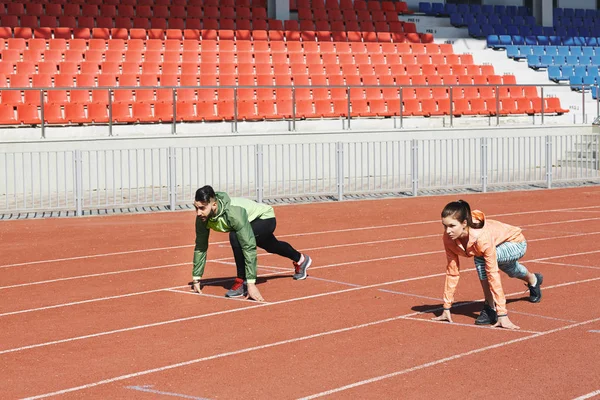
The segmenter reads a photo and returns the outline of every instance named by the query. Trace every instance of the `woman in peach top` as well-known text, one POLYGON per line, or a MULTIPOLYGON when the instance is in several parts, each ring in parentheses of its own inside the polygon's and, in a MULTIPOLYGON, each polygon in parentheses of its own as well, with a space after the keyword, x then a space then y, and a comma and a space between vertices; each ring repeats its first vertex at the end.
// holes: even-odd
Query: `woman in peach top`
POLYGON ((466 257, 474 257, 475 264, 485 296, 484 308, 476 321, 477 325, 491 324, 501 327, 512 329, 520 329, 508 319, 506 301, 498 270, 505 272, 509 277, 513 277, 523 280, 528 286, 530 293, 529 301, 536 303, 541 300, 541 286, 543 279, 542 274, 529 272, 518 260, 524 256, 527 244, 520 228, 516 227, 493 220, 486 220, 484 214, 477 210, 471 211, 469 204, 464 201, 460 200, 446 205, 441 215, 445 229, 443 240, 448 263, 447 267, 444 297, 444 310, 441 316, 434 318, 435 320, 452 322, 450 310, 454 299, 454 293, 459 280, 460 263, 459 256, 466 257))

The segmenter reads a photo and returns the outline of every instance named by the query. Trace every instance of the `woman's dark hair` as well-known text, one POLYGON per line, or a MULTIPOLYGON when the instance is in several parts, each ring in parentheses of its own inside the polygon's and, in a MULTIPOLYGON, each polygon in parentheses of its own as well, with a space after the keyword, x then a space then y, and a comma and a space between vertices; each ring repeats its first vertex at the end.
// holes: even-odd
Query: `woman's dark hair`
POLYGON ((195 201, 203 203, 208 203, 216 198, 215 192, 211 186, 207 185, 198 189, 195 194, 195 201))
POLYGON ((443 210, 441 214, 441 218, 451 217, 457 220, 462 223, 466 220, 467 224, 470 228, 478 229, 483 228, 485 222, 485 218, 482 212, 476 212, 475 216, 478 221, 474 222, 470 206, 467 202, 462 200, 458 200, 447 204, 443 210))

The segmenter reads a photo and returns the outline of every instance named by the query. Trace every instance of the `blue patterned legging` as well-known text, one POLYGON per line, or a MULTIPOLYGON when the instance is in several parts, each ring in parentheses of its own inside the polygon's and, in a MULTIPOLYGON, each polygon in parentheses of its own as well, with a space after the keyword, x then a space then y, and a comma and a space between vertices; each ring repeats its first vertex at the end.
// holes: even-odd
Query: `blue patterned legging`
MULTIPOLYGON (((517 261, 523 257, 526 251, 527 247, 526 241, 518 243, 506 242, 501 244, 496 247, 497 259, 499 269, 505 272, 509 277, 524 278, 528 273, 528 269, 517 261)), ((485 269, 485 261, 483 257, 474 257, 475 266, 480 280, 487 280, 487 275, 485 269)))

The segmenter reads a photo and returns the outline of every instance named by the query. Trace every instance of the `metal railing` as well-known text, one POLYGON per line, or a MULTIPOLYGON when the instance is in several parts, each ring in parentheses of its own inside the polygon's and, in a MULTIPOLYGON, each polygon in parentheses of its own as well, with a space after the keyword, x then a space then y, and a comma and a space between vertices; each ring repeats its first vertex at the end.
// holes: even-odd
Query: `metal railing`
MULTIPOLYGON (((338 86, 330 85, 296 86, 148 86, 90 87, 14 88, 1 88, 2 91, 39 91, 40 123, 41 137, 46 138, 46 128, 54 126, 77 125, 69 122, 54 124, 49 124, 44 113, 44 104, 48 104, 45 94, 52 91, 107 91, 108 123, 86 123, 86 125, 108 125, 108 135, 113 136, 113 125, 118 124, 113 115, 114 97, 115 92, 123 90, 136 91, 143 91, 147 90, 158 91, 171 90, 170 102, 153 101, 154 104, 170 104, 172 116, 162 123, 171 124, 171 134, 177 134, 177 122, 194 122, 182 119, 177 113, 178 90, 233 90, 233 115, 229 118, 222 119, 232 123, 232 132, 238 132, 238 123, 244 120, 239 116, 239 91, 247 89, 255 90, 268 89, 275 91, 279 89, 286 89, 291 90, 292 109, 290 117, 272 118, 266 118, 270 120, 288 120, 292 122, 287 130, 296 131, 296 122, 304 118, 297 113, 297 91, 303 89, 341 89, 345 90, 345 96, 346 106, 344 112, 339 113, 335 118, 348 120, 343 129, 351 129, 351 122, 353 118, 353 108, 352 103, 354 99, 351 95, 353 90, 374 89, 390 89, 395 90, 395 97, 386 96, 385 101, 399 100, 398 109, 387 109, 383 116, 397 117, 399 121, 398 128, 402 129, 404 125, 404 120, 407 116, 402 105, 404 101, 403 92, 408 89, 429 88, 427 89, 443 88, 447 89, 449 104, 447 110, 439 110, 432 116, 443 116, 449 118, 449 126, 452 127, 457 114, 454 108, 454 100, 458 97, 456 91, 468 87, 482 87, 495 88, 495 106, 489 113, 490 123, 495 118, 495 125, 500 125, 500 118, 509 114, 503 112, 500 103, 500 88, 521 87, 533 86, 540 89, 541 108, 533 114, 539 117, 542 125, 549 113, 545 108, 545 99, 554 96, 548 96, 543 92, 546 87, 556 90, 561 88, 570 89, 569 84, 521 85, 458 85, 364 85, 358 86, 348 85, 338 86)), ((581 123, 587 123, 586 104, 586 95, 593 86, 598 92, 599 85, 581 85, 581 107, 577 106, 581 112, 581 123)), ((596 108, 596 117, 600 116, 600 96, 595 100, 596 108)), ((321 117, 314 115, 310 119, 321 117)), ((531 123, 536 123, 534 118, 531 123)))
POLYGON ((550 188, 555 181, 600 180, 600 135, 564 135, 560 136, 496 137, 382 141, 236 145, 201 147, 172 147, 147 149, 90 150, 0 153, 0 214, 33 211, 76 210, 76 215, 82 215, 84 210, 144 206, 166 206, 173 210, 179 205, 189 203, 198 187, 208 184, 231 195, 257 199, 315 196, 328 196, 341 200, 348 194, 373 193, 403 193, 415 196, 422 190, 453 188, 470 188, 484 192, 490 187, 523 184, 536 184, 550 188))

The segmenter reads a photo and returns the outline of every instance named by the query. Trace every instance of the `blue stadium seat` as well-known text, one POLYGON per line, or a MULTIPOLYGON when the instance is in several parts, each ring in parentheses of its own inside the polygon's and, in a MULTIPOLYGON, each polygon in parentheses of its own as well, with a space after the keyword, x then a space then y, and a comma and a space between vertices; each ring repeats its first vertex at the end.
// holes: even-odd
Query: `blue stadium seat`
POLYGON ((519 35, 512 35, 512 44, 515 45, 523 45, 525 44, 525 40, 523 36, 519 35))
POLYGON ((541 45, 545 46, 550 44, 549 40, 547 36, 537 36, 537 41, 539 45, 541 45))
POLYGON ((491 25, 487 24, 488 25, 482 25, 481 28, 481 37, 486 37, 490 35, 494 35, 495 33, 493 28, 491 25))
POLYGON ((592 65, 600 65, 600 55, 595 55, 591 57, 591 61, 592 65))
POLYGON ((548 79, 554 81, 554 82, 558 82, 560 80, 561 76, 561 70, 559 66, 549 66, 547 72, 548 70, 548 79))
POLYGON ((517 13, 517 15, 522 16, 526 16, 530 15, 530 13, 529 9, 525 6, 518 6, 517 13))
POLYGON ((545 51, 545 46, 537 45, 539 46, 533 46, 532 49, 533 50, 532 53, 534 55, 541 56, 546 54, 545 51))
POLYGON ((519 53, 516 57, 515 55, 515 60, 519 60, 526 59, 528 55, 529 56, 533 54, 533 51, 531 46, 519 46, 519 53))
POLYGON ((598 46, 598 39, 595 37, 588 37, 586 40, 586 45, 589 46, 598 46))
POLYGON ((431 13, 431 3, 427 3, 422 1, 423 2, 419 2, 419 12, 421 12, 428 15, 431 13))
POLYGON ((501 21, 500 16, 493 14, 492 15, 488 15, 488 23, 491 25, 501 25, 501 21))
POLYGON ((450 15, 453 13, 459 12, 456 4, 446 3, 445 6, 445 15, 450 15))
POLYGON ((463 16, 463 24, 467 26, 478 23, 477 22, 477 18, 476 15, 472 14, 468 14, 463 16))
POLYGON ((550 45, 552 46, 545 46, 544 51, 546 55, 548 55, 553 56, 558 55, 558 49, 556 46, 550 45))
POLYGON ((596 10, 590 9, 586 9, 585 12, 585 17, 592 18, 596 16, 596 10))
POLYGON ((583 36, 577 36, 573 38, 575 45, 580 46, 587 46, 587 38, 583 36))
POLYGON ((464 4, 460 3, 462 4, 458 4, 458 12, 462 14, 466 14, 470 13, 470 8, 468 4, 464 4))
POLYGON ((515 60, 517 60, 526 59, 528 55, 532 55, 533 54, 531 46, 519 46, 519 52, 517 56, 515 56, 515 60))
POLYGON ((536 36, 544 36, 543 29, 543 27, 537 25, 533 25, 532 27, 531 25, 531 35, 536 36))
POLYGON ((479 24, 472 24, 468 26, 468 34, 473 37, 478 38, 484 36, 482 33, 481 25, 479 24))
POLYGON ((513 16, 517 15, 517 7, 513 5, 507 5, 505 8, 506 14, 512 16, 513 16))
POLYGON ((525 17, 525 24, 531 26, 536 26, 536 22, 535 17, 529 15, 525 17))
POLYGON ((583 76, 578 76, 574 75, 569 77, 569 84, 571 88, 571 90, 581 91, 582 90, 583 76))
POLYGON ((525 24, 523 16, 514 16, 513 19, 513 24, 517 26, 521 26, 525 24))
POLYGON ((600 77, 600 72, 598 68, 598 66, 588 66, 587 71, 587 76, 600 77))
POLYGON ((574 67, 572 66, 564 65, 560 67, 561 73, 561 78, 558 80, 568 80, 570 76, 574 75, 574 67))
POLYGON ((565 57, 565 64, 570 65, 577 65, 579 64, 579 60, 578 56, 570 55, 565 57))
POLYGON ((545 36, 553 36, 555 32, 554 27, 542 27, 544 37, 545 36))
POLYGON ((507 8, 503 5, 494 5, 494 13, 500 15, 505 15, 506 13, 505 8, 507 8))
POLYGON ((444 3, 432 3, 431 6, 431 13, 434 15, 445 15, 445 8, 444 3))
POLYGON ((587 70, 587 66, 583 65, 577 65, 573 67, 573 75, 580 76, 586 76, 588 75, 587 70))
POLYGON ((527 35, 529 36, 525 36, 525 44, 527 45, 534 46, 538 45, 538 37, 533 35, 527 35))
POLYGON ((498 35, 488 35, 487 38, 487 47, 490 48, 498 48, 499 44, 500 44, 498 35))
POLYGON ((494 9, 493 5, 485 4, 481 6, 481 10, 482 14, 490 15, 494 14, 494 9))
POLYGON ((419 2, 419 12, 424 13, 428 15, 430 15, 431 11, 431 3, 427 2, 419 2))
POLYGON ((574 11, 574 9, 570 8, 563 8, 563 15, 566 16, 573 17, 575 16, 574 11))
POLYGON ((536 70, 540 68, 541 68, 541 56, 534 55, 531 55, 527 56, 527 61, 528 67, 533 69, 536 70))
POLYGON ((493 25, 494 31, 497 35, 506 35, 507 33, 507 31, 506 26, 502 25, 493 25))
POLYGON ((520 26, 519 29, 520 35, 524 36, 528 36, 531 35, 531 28, 530 26, 522 25, 524 26, 520 26))
POLYGON ((584 25, 583 20, 582 18, 574 17, 572 18, 571 19, 571 25, 574 27, 583 27, 584 25))
POLYGON ((508 15, 501 15, 500 18, 500 22, 501 24, 506 26, 511 25, 513 24, 513 20, 512 16, 508 15))
POLYGON ((499 43, 501 47, 501 48, 505 48, 507 46, 512 44, 512 37, 509 35, 499 35, 499 43))
POLYGON ((562 27, 556 27, 555 30, 555 35, 563 37, 564 36, 568 36, 567 29, 568 28, 562 27))
MULTIPOLYGON (((584 47, 580 47, 581 51, 581 56, 591 57, 595 55, 594 49, 593 47, 583 46, 584 47)), ((573 51, 573 49, 570 50, 573 51)))
POLYGON ((457 12, 450 15, 450 22, 453 26, 460 27, 464 25, 463 19, 463 15, 461 13, 457 12))
POLYGON ((518 27, 514 25, 510 25, 508 26, 507 27, 507 34, 510 35, 518 35, 520 34, 519 27, 518 27))
POLYGON ((519 54, 519 46, 516 45, 506 46, 506 54, 508 58, 515 59, 519 54))
POLYGON ((488 24, 489 22, 488 20, 488 16, 484 14, 477 14, 475 15, 476 23, 480 25, 488 24))
POLYGON ((589 56, 584 56, 582 55, 578 57, 579 59, 579 63, 580 65, 591 66, 592 64, 591 57, 589 56))
POLYGON ((553 56, 553 65, 558 65, 558 66, 566 64, 566 58, 565 56, 557 55, 558 56, 553 56))
POLYGON ((474 14, 480 14, 481 12, 481 5, 477 4, 472 4, 470 5, 470 9, 469 11, 474 14))
POLYGON ((585 9, 576 9, 575 12, 575 17, 577 17, 581 18, 585 17, 585 9))
POLYGON ((583 85, 582 90, 587 91, 594 85, 596 85, 598 76, 588 75, 586 76, 584 76, 582 82, 583 85))
POLYGON ((571 54, 568 46, 557 46, 557 53, 558 55, 567 56, 571 54))
POLYGON ((550 55, 549 55, 540 56, 540 57, 538 65, 538 68, 547 68, 550 66, 555 64, 554 61, 554 57, 550 55))

